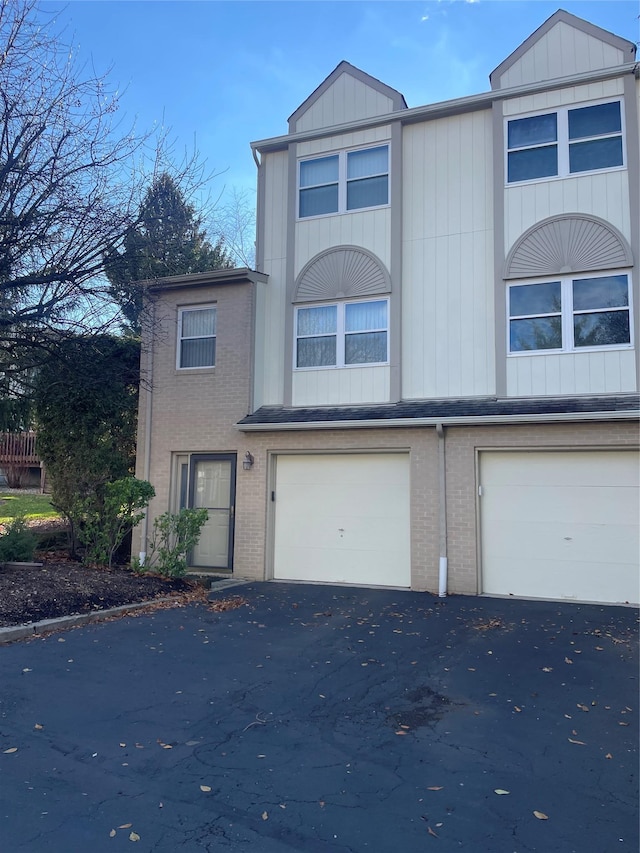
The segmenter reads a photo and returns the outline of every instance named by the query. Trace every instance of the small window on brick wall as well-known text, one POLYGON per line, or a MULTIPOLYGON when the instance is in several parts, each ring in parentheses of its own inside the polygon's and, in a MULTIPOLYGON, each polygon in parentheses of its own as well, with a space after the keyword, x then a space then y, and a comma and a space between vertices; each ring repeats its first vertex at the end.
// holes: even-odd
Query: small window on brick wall
POLYGON ((203 306, 195 308, 183 308, 179 310, 178 331, 177 364, 178 369, 211 367, 215 366, 216 352, 216 306, 203 306))

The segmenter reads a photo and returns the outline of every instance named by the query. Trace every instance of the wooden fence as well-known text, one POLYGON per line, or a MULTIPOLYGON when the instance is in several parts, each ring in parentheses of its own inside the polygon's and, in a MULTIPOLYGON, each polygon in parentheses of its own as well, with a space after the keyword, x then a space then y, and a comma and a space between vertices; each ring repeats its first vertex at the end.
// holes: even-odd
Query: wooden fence
POLYGON ((0 433, 0 465, 4 466, 11 465, 28 467, 40 465, 40 459, 37 453, 36 433, 32 431, 16 433, 8 432, 0 433))

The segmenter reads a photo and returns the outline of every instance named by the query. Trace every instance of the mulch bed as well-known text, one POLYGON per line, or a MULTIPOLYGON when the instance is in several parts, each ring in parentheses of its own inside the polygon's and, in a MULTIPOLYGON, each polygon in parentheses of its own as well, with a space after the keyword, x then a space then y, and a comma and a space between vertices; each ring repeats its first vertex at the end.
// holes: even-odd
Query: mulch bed
POLYGON ((123 605, 174 596, 178 599, 203 599, 204 588, 190 580, 180 579, 170 580, 151 575, 138 575, 125 568, 106 570, 86 567, 78 563, 58 559, 52 554, 50 559, 44 558, 43 567, 0 568, 0 627, 20 625, 42 620, 103 610, 123 605))

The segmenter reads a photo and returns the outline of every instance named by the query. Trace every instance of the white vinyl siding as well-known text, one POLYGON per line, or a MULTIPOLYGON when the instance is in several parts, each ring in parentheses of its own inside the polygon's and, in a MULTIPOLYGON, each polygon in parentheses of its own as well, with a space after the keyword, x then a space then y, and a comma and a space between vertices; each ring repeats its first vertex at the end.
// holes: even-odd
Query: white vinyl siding
POLYGON ((387 114, 393 110, 392 100, 349 74, 344 73, 297 119, 295 131, 299 132, 313 130, 369 117, 387 114))
MULTIPOLYGON (((563 178, 506 185, 504 196, 504 223, 505 257, 511 247, 527 229, 546 218, 561 214, 578 212, 602 218, 618 229, 627 240, 632 243, 628 173, 626 169, 613 169, 572 175, 563 178)), ((511 118, 526 113, 540 113, 589 102, 611 100, 623 94, 623 81, 617 79, 566 89, 555 90, 504 101, 503 108, 505 117, 511 118)))
MULTIPOLYGON (((295 223, 294 276, 298 275, 304 266, 319 253, 333 246, 356 246, 369 250, 389 269, 390 265, 391 205, 345 212, 339 215, 298 218, 295 223)), ((300 143, 296 146, 299 159, 323 156, 346 150, 360 150, 364 148, 376 148, 389 143, 390 129, 387 124, 380 127, 300 143)))
POLYGON ((404 173, 402 222, 403 226, 402 264, 402 397, 411 399, 495 394, 495 336, 492 147, 492 114, 487 110, 406 126, 403 131, 403 153, 404 173))
POLYGON ((277 457, 274 510, 275 516, 274 577, 282 580, 405 587, 410 587, 409 455, 405 454, 346 454, 282 455, 277 457))
POLYGON ((294 370, 292 380, 292 405, 297 406, 353 405, 369 403, 385 403, 390 401, 390 366, 378 366, 351 367, 347 370, 325 369, 317 368, 310 370, 294 370))
POLYGON ((553 396, 577 394, 611 394, 637 391, 636 380, 635 352, 632 348, 594 351, 551 354, 520 355, 507 358, 507 396, 553 396))
POLYGON ((629 450, 586 450, 580 451, 483 452, 480 456, 480 511, 482 546, 481 591, 488 594, 619 603, 639 601, 638 555, 640 551, 638 497, 640 492, 638 451, 629 450))
POLYGON ((282 404, 285 370, 284 343, 287 312, 286 291, 287 182, 288 178, 288 156, 286 152, 275 152, 263 155, 264 184, 265 188, 263 230, 264 271, 269 275, 268 285, 256 285, 256 340, 254 366, 254 406, 282 404))
POLYGON ((307 262, 323 251, 334 246, 357 246, 371 251, 389 269, 390 260, 391 207, 385 207, 347 213, 337 216, 314 217, 298 220, 296 226, 295 274, 297 276, 307 262))
POLYGON ((563 22, 559 22, 503 73, 499 85, 504 88, 553 79, 589 71, 593 71, 618 65, 630 59, 624 55, 622 51, 594 37, 563 22))

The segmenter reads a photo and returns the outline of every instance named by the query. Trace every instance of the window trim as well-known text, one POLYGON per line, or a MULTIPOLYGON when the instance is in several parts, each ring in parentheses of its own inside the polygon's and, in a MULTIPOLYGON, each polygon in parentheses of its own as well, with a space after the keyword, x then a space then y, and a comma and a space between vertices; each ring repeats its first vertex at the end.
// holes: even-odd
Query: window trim
POLYGON ((176 370, 182 371, 194 371, 211 370, 215 368, 217 359, 217 303, 205 303, 207 304, 187 305, 178 307, 176 347, 176 370), (210 365, 205 365, 185 367, 181 365, 182 348, 181 345, 183 340, 208 339, 214 339, 214 363, 210 365), (216 333, 212 335, 183 338, 182 331, 184 313, 189 311, 210 310, 212 309, 215 311, 215 323, 216 333))
POLYGON ((332 216, 358 213, 364 211, 383 209, 390 207, 391 191, 391 141, 383 141, 356 147, 323 152, 310 156, 301 157, 298 161, 297 166, 296 217, 298 221, 304 221, 332 216), (347 169, 348 155, 355 152, 374 150, 380 148, 387 148, 387 171, 366 176, 367 178, 387 176, 387 202, 383 204, 372 205, 367 207, 347 208, 347 190, 348 184, 365 178, 355 178, 349 179, 347 169), (304 216, 300 215, 300 200, 302 190, 335 185, 337 181, 330 181, 325 184, 313 185, 309 187, 302 187, 300 177, 302 164, 338 156, 338 210, 304 216))
POLYGON ((508 358, 584 353, 634 350, 633 289, 630 270, 609 270, 605 271, 578 273, 570 273, 508 283, 506 298, 506 338, 508 358), (572 283, 577 280, 602 278, 626 275, 628 305, 609 309, 611 311, 627 311, 629 318, 629 343, 604 344, 595 346, 576 346, 574 339, 574 316, 590 313, 604 313, 608 308, 586 309, 574 310, 572 283), (511 320, 555 316, 559 314, 561 319, 562 347, 553 349, 511 350, 511 320), (529 285, 545 284, 552 282, 560 282, 561 290, 561 312, 544 312, 526 315, 510 315, 510 294, 511 288, 529 285))
POLYGON ((325 370, 368 368, 390 365, 390 297, 370 297, 361 299, 337 300, 315 303, 307 303, 295 306, 293 324, 293 371, 298 372, 325 370), (345 363, 346 339, 349 335, 380 332, 386 332, 386 360, 379 362, 366 362, 350 364, 345 363), (360 332, 347 332, 345 329, 346 305, 359 304, 369 302, 385 302, 387 312, 387 323, 386 328, 367 329, 360 332), (336 364, 324 365, 298 366, 297 362, 298 348, 297 344, 299 339, 326 337, 335 337, 336 341, 336 364), (298 312, 313 307, 337 307, 336 332, 313 335, 298 335, 298 312))
POLYGON ((619 171, 627 168, 624 98, 620 96, 585 102, 570 103, 545 109, 505 116, 504 121, 504 187, 519 186, 601 173, 619 171), (617 132, 570 140, 568 127, 569 123, 569 111, 604 105, 617 102, 620 107, 621 130, 617 132), (615 166, 606 166, 590 170, 570 172, 570 145, 602 139, 621 136, 622 150, 622 164, 615 166), (556 145, 558 170, 556 174, 513 181, 509 181, 509 153, 547 147, 556 145), (509 123, 513 121, 555 114, 557 123, 557 137, 555 142, 548 142, 509 149, 509 123))

